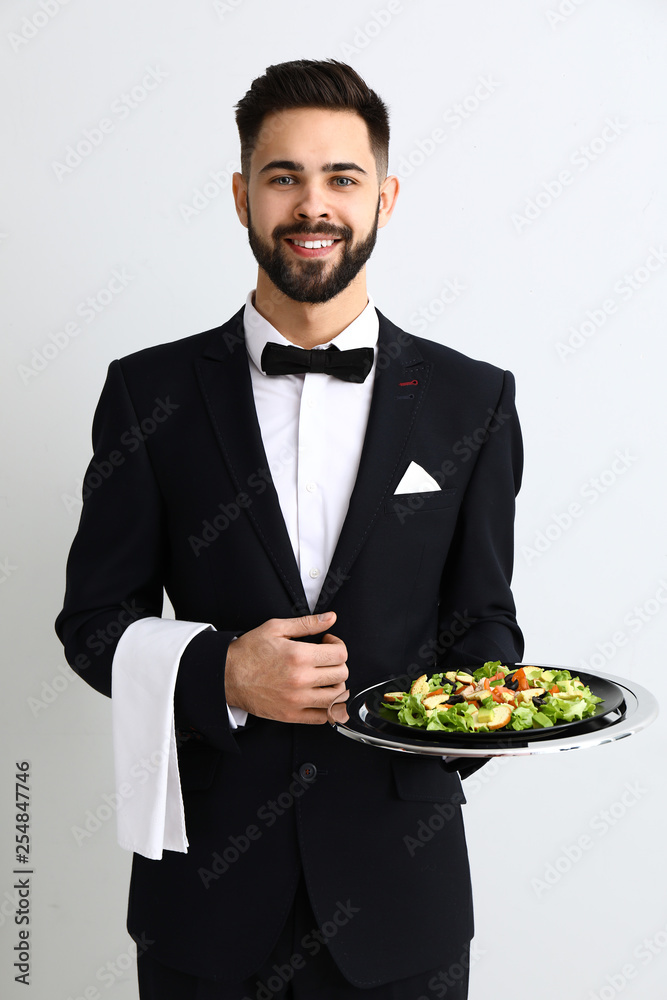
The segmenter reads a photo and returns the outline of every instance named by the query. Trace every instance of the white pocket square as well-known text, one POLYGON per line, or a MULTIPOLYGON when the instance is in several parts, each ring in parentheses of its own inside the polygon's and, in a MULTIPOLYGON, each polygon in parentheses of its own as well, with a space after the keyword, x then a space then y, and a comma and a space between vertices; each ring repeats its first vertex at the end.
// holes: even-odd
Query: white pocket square
POLYGON ((441 488, 435 479, 426 472, 423 468, 413 461, 411 462, 397 487, 394 495, 411 493, 439 491, 441 488))

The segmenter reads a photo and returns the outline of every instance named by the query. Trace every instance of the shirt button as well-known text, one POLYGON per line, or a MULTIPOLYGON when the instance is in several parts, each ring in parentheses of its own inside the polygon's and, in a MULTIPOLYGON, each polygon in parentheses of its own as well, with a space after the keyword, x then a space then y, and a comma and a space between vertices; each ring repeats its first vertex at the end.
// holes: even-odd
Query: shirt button
POLYGON ((309 570, 309 576, 314 579, 318 577, 320 574, 320 570, 315 567, 314 567, 309 570))
POLYGON ((315 492, 317 488, 317 484, 314 482, 310 482, 306 484, 306 490, 311 493, 315 492))
POLYGON ((317 767, 312 763, 303 763, 299 768, 299 775, 303 781, 310 782, 314 780, 317 774, 317 767))

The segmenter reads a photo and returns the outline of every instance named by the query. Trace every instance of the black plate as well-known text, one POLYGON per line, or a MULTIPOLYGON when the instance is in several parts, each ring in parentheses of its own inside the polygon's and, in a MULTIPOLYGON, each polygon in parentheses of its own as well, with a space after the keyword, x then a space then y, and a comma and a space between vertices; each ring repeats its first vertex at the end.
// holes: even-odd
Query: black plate
MULTIPOLYGON (((404 677, 401 681, 390 679, 365 691, 361 699, 364 709, 364 722, 372 728, 386 733, 400 734, 403 738, 409 734, 411 739, 446 740, 449 745, 455 746, 479 742, 493 744, 509 740, 513 742, 549 738, 555 733, 559 735, 574 735, 606 725, 608 716, 625 710, 624 694, 619 686, 597 675, 576 671, 572 668, 532 663, 528 664, 505 664, 512 670, 522 666, 532 666, 552 670, 566 669, 588 686, 593 694, 604 700, 596 706, 595 713, 582 720, 558 723, 550 727, 517 731, 506 728, 488 732, 452 732, 407 726, 392 720, 394 710, 381 708, 385 692, 393 690, 403 690, 404 677)), ((348 709, 358 711, 363 706, 355 704, 357 699, 353 699, 348 709)), ((471 673, 476 667, 461 667, 456 670, 471 673)))

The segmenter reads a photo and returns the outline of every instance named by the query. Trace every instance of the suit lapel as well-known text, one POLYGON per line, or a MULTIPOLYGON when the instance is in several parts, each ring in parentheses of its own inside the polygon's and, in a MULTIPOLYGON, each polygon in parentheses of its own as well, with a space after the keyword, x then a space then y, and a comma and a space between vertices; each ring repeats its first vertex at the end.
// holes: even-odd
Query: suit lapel
POLYGON ((379 320, 378 355, 372 399, 358 473, 350 500, 348 511, 314 613, 325 610, 346 578, 395 479, 402 460, 429 381, 431 365, 424 362, 411 337, 392 323, 378 311, 379 320))
POLYGON ((271 478, 254 401, 243 327, 243 307, 231 320, 212 333, 202 356, 197 363, 197 374, 212 423, 230 475, 238 493, 247 493, 252 501, 246 509, 261 543, 283 581, 292 602, 295 616, 310 612, 276 491, 271 478), (267 488, 259 490, 265 482, 267 488))
MULTIPOLYGON (((253 499, 247 511, 260 540, 283 581, 293 603, 295 615, 309 613, 307 601, 276 491, 271 479, 254 402, 243 327, 242 308, 229 322, 213 332, 197 365, 197 373, 212 423, 229 472, 238 493, 249 493, 253 499), (251 489, 258 476, 269 485, 257 496, 251 489)), ((369 417, 357 476, 342 529, 314 612, 325 610, 346 578, 398 472, 430 378, 430 365, 424 362, 411 337, 388 320, 379 312, 378 357, 369 417)))

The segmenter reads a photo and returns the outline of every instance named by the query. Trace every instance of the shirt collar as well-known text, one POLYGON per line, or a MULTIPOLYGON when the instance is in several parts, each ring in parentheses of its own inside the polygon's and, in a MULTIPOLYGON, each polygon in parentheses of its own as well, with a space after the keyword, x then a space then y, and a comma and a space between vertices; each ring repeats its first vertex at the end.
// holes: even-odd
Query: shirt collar
MULTIPOLYGON (((277 344, 295 346, 288 340, 267 320, 253 306, 254 289, 248 294, 243 317, 244 329, 248 354, 258 371, 265 375, 261 367, 261 356, 266 343, 270 341, 277 344)), ((333 344, 341 350, 346 350, 361 347, 377 347, 379 321, 373 298, 369 295, 367 305, 358 317, 328 343, 320 346, 325 348, 333 344)))

